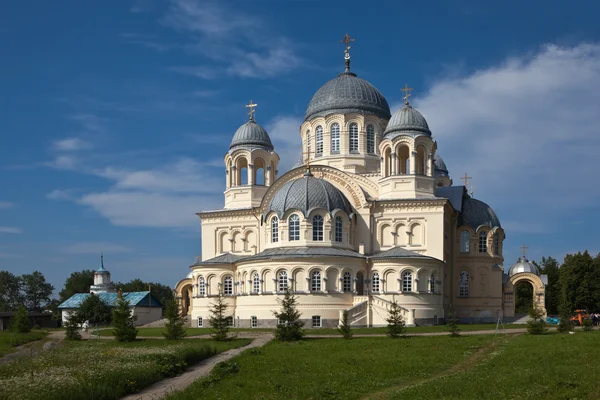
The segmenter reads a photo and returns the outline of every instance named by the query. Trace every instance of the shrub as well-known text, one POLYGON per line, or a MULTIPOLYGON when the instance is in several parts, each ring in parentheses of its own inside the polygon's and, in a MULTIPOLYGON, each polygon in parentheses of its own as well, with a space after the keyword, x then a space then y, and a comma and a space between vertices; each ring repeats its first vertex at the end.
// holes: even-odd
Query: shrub
POLYGON ((187 366, 187 363, 175 354, 158 354, 154 356, 158 371, 161 375, 165 377, 169 377, 174 376, 184 371, 187 366))
POLYGON ((385 321, 388 322, 386 333, 390 338, 397 338, 403 335, 406 331, 405 321, 402 313, 402 309, 396 300, 391 302, 390 307, 388 311, 388 316, 385 321))
POLYGON ((352 335, 351 327, 348 321, 348 311, 344 310, 342 315, 342 319, 341 324, 338 330, 342 336, 346 339, 351 339, 353 334, 352 335))
POLYGON ((111 316, 111 309, 101 300, 99 296, 91 293, 84 301, 82 301, 77 311, 79 315, 79 319, 81 322, 88 321, 92 324, 101 324, 110 322, 111 316))
POLYGON ((453 308, 450 308, 448 318, 446 319, 447 329, 450 334, 450 336, 455 337, 461 336, 460 335, 459 320, 453 308))
POLYGON ((235 362, 231 362, 226 361, 222 362, 218 362, 213 369, 212 374, 220 378, 237 373, 239 370, 239 365, 235 362))
POLYGON ((31 331, 31 327, 29 323, 27 310, 23 305, 19 305, 16 315, 12 319, 10 326, 10 330, 17 333, 28 333, 31 331))
POLYGON ((530 318, 527 322, 527 331, 531 334, 537 335, 538 334, 544 334, 547 330, 544 312, 539 308, 535 302, 528 312, 530 318))
POLYGON ((116 339, 121 342, 128 342, 135 341, 138 331, 135 326, 135 316, 133 315, 128 302, 120 295, 117 302, 117 305, 113 311, 112 323, 113 327, 113 333, 116 339))
POLYGON ((221 293, 219 293, 216 303, 212 303, 209 308, 210 312, 210 317, 209 319, 211 327, 211 337, 216 341, 226 341, 231 339, 229 336, 229 328, 230 320, 231 316, 226 316, 225 313, 228 306, 223 297, 221 293))
POLYGON ((66 332, 66 340, 81 340, 81 336, 80 332, 78 314, 75 312, 71 312, 68 316, 64 325, 66 332))
POLYGON ((583 320, 583 330, 586 331, 592 331, 593 327, 593 324, 591 319, 587 318, 583 320))
POLYGON ((288 288, 285 293, 283 299, 277 301, 281 304, 281 308, 280 312, 273 311, 274 316, 277 318, 278 322, 275 337, 281 341, 294 341, 301 340, 304 335, 304 332, 302 328, 304 324, 300 319, 301 314, 297 309, 297 299, 288 288))
POLYGON ((573 330, 573 326, 570 320, 570 315, 568 307, 565 305, 561 305, 560 308, 559 323, 557 328, 558 332, 561 332, 566 333, 573 330))
POLYGON ((186 332, 184 327, 185 323, 184 319, 180 314, 177 302, 174 297, 167 302, 165 312, 165 316, 168 321, 165 326, 166 332, 162 334, 166 339, 171 340, 177 340, 182 339, 186 336, 186 332))

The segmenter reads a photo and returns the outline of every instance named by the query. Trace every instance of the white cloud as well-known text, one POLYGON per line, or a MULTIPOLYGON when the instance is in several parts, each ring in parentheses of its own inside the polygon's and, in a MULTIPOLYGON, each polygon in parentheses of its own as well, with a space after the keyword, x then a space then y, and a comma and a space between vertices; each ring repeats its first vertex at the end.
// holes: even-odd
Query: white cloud
POLYGON ((70 137, 72 138, 67 138, 59 140, 53 141, 52 147, 54 150, 63 151, 76 151, 80 150, 89 149, 92 147, 90 143, 87 142, 82 139, 74 137, 70 137))
POLYGON ((87 113, 82 113, 80 114, 75 114, 70 116, 71 119, 80 123, 85 130, 91 132, 104 132, 104 127, 106 120, 96 115, 87 113))
POLYGON ((296 164, 302 160, 302 147, 299 129, 303 121, 302 117, 288 116, 278 116, 266 124, 265 128, 272 140, 276 151, 280 157, 279 170, 279 175, 281 175, 289 170, 296 164))
POLYGON ((23 232, 21 228, 4 226, 0 226, 0 233, 13 234, 20 234, 23 232))
POLYGON ((0 209, 9 209, 14 207, 14 203, 5 201, 0 201, 0 209))
POLYGON ((75 168, 78 164, 80 160, 76 157, 71 155, 60 155, 55 157, 53 161, 46 163, 47 166, 58 169, 70 170, 75 168))
POLYGON ((134 251, 129 247, 125 246, 114 243, 104 242, 77 242, 65 246, 60 250, 66 254, 90 254, 111 253, 128 253, 134 251))
POLYGON ((460 184, 459 177, 466 171, 473 177, 477 195, 494 205, 533 207, 532 214, 551 207, 582 206, 597 204, 600 199, 600 188, 591 182, 592 174, 597 168, 597 158, 600 153, 600 136, 597 131, 600 124, 600 45, 583 44, 573 47, 545 46, 537 53, 527 57, 507 59, 502 65, 480 70, 464 77, 443 79, 434 83, 426 94, 415 101, 415 106, 424 114, 438 142, 439 152, 444 158, 456 184, 460 184))
POLYGON ((71 190, 67 190, 55 189, 46 195, 46 198, 53 200, 72 200, 75 198, 73 195, 71 190))

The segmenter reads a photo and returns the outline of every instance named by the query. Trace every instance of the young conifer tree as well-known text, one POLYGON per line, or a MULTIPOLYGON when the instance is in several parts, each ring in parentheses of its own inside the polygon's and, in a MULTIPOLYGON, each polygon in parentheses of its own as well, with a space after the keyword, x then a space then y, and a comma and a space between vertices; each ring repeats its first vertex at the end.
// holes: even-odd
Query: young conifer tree
POLYGON ((301 314, 297 309, 297 298, 292 293, 289 288, 284 294, 284 298, 278 301, 281 305, 281 309, 279 312, 273 311, 274 316, 278 319, 276 334, 275 335, 278 340, 283 341, 294 341, 301 340, 305 333, 302 328, 304 324, 300 319, 301 314))
POLYGON ((17 333, 26 333, 30 332, 31 328, 28 317, 27 311, 24 305, 19 305, 16 315, 12 319, 10 326, 10 330, 17 333))
POLYGON ((537 304, 534 300, 533 306, 530 309, 528 314, 530 319, 527 322, 527 331, 531 334, 544 334, 547 330, 544 312, 540 307, 539 308, 537 304))
POLYGON ((340 325, 338 329, 340 333, 344 338, 345 339, 351 339, 353 334, 351 330, 351 327, 348 320, 348 311, 344 309, 342 316, 341 324, 340 325))
POLYGON ((447 330, 450 332, 450 336, 455 337, 461 336, 460 335, 459 320, 453 308, 451 307, 449 311, 449 314, 447 319, 446 320, 447 330))
POLYGON ((573 326, 570 320, 570 312, 568 307, 564 298, 559 307, 559 323, 557 328, 558 332, 566 333, 573 330, 573 326))
POLYGON ((184 327, 185 323, 185 320, 179 311, 179 308, 176 300, 174 297, 167 302, 165 312, 165 316, 168 321, 165 326, 166 330, 163 334, 164 337, 169 340, 176 340, 183 339, 187 335, 184 327))
POLYGON ((135 317, 132 313, 128 302, 120 295, 117 301, 117 306, 113 309, 112 319, 113 333, 117 341, 122 342, 128 342, 135 341, 138 331, 135 326, 135 317))
POLYGON ((391 338, 397 338, 402 336, 406 331, 405 321, 402 313, 402 309, 396 300, 393 300, 390 305, 388 312, 388 317, 386 318, 387 326, 387 335, 391 338))
POLYGON ((225 341, 230 340, 229 333, 230 318, 232 317, 225 314, 228 306, 224 299, 223 295, 220 292, 215 303, 211 304, 209 309, 210 313, 210 317, 209 319, 211 327, 211 337, 216 341, 225 341))

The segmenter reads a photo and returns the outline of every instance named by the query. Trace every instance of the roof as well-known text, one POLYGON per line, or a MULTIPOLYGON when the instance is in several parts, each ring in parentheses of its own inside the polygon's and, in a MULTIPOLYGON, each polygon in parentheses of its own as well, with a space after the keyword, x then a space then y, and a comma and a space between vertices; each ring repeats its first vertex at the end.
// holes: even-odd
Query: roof
MULTIPOLYGON (((149 291, 144 291, 140 292, 123 292, 122 294, 124 299, 129 302, 130 307, 144 307, 150 305, 150 307, 162 307, 162 305, 149 291)), ((90 296, 90 293, 76 293, 57 307, 60 309, 71 309, 78 308, 83 301, 90 296)), ((114 292, 109 293, 96 293, 95 296, 99 296, 102 301, 107 305, 112 307, 116 305, 118 297, 118 293, 114 292)))
POLYGON ((448 176, 449 172, 445 163, 441 156, 437 153, 435 153, 434 158, 434 169, 435 177, 444 176, 448 176))
POLYGON ((516 274, 521 273, 532 273, 539 276, 540 274, 538 268, 525 257, 520 257, 517 262, 510 267, 508 274, 511 277, 516 274))
POLYGON ((368 258, 373 259, 395 259, 399 258, 412 259, 423 259, 440 261, 433 257, 428 256, 412 251, 400 246, 396 246, 386 251, 378 253, 368 258))
POLYGON ((327 247, 282 247, 276 248, 267 249, 253 256, 243 258, 241 261, 273 259, 290 258, 311 258, 316 256, 319 257, 341 257, 364 258, 366 257, 352 250, 327 247))
POLYGON ((462 200, 462 206, 460 216, 459 214, 458 226, 469 226, 475 230, 476 230, 481 226, 487 226, 491 228, 497 227, 501 227, 500 221, 492 208, 482 201, 472 198, 465 194, 462 200))
POLYGON ((435 190, 435 196, 440 198, 444 198, 448 199, 455 210, 460 212, 462 210, 462 206, 463 196, 465 195, 466 191, 464 186, 449 186, 447 187, 437 187, 435 190))
POLYGON ((230 149, 241 146, 256 147, 264 148, 272 151, 274 148, 267 132, 264 128, 253 120, 246 121, 246 123, 239 127, 234 136, 230 145, 230 149))
POLYGON ((431 132, 425 119, 421 113, 415 109, 412 108, 409 104, 405 104, 401 109, 395 112, 389 121, 384 133, 384 136, 395 134, 408 133, 422 133, 431 136, 431 132))
POLYGON ((204 261, 197 262, 191 266, 213 265, 218 264, 232 264, 236 261, 242 258, 231 253, 225 253, 223 254, 218 256, 204 261))
POLYGON ((294 209, 301 211, 306 218, 309 210, 317 208, 324 209, 330 213, 337 209, 345 211, 348 215, 352 213, 350 204, 342 192, 337 189, 334 185, 327 181, 307 174, 302 177, 290 181, 284 184, 274 195, 265 213, 273 211, 281 218, 287 210, 294 209))
POLYGON ((305 120, 317 117, 323 117, 333 114, 338 114, 357 113, 365 115, 376 115, 381 118, 385 119, 389 119, 391 115, 387 101, 381 93, 371 84, 367 81, 357 77, 354 73, 348 71, 337 75, 339 76, 327 82, 319 88, 310 101, 306 110, 305 120))

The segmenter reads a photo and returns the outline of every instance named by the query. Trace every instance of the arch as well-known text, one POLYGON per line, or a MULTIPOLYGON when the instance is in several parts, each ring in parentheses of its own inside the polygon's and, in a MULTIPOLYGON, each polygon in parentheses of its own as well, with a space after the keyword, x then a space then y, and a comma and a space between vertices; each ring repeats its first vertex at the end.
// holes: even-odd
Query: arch
POLYGON ((487 236, 488 232, 484 230, 481 230, 478 235, 478 245, 479 253, 486 253, 488 250, 487 236))
POLYGON ((201 275, 198 279, 198 295, 202 297, 206 296, 206 282, 204 277, 202 276, 201 275))
POLYGON ((413 272, 409 270, 407 270, 402 272, 401 276, 402 282, 402 292, 412 292, 413 290, 413 272))
POLYGON ((236 159, 236 171, 235 186, 245 185, 249 184, 248 183, 248 168, 249 164, 247 158, 243 156, 241 156, 236 159))
POLYGON ((278 272, 277 279, 277 291, 280 293, 287 291, 288 287, 288 272, 285 270, 281 270, 278 272))
POLYGON ((429 277, 428 288, 429 293, 436 293, 436 283, 435 274, 433 271, 429 277))
POLYGON ((313 292, 321 292, 322 288, 322 275, 321 270, 317 269, 310 271, 310 291, 313 292))
POLYGON ((340 125, 336 122, 330 126, 330 139, 331 143, 330 146, 330 150, 331 154, 339 154, 340 150, 340 125))
POLYGON ((403 223, 399 223, 401 224, 398 224, 395 231, 396 239, 396 245, 399 246, 405 246, 410 243, 408 243, 408 233, 410 233, 406 230, 409 229, 403 223))
POLYGON ((464 269, 460 271, 459 278, 459 297, 468 297, 470 294, 470 273, 468 270, 464 269))
POLYGON ((293 214, 289 216, 288 221, 288 235, 289 241, 296 241, 300 240, 300 218, 297 214, 293 214))
POLYGON ((389 247, 394 245, 394 240, 393 236, 392 227, 388 224, 384 224, 381 228, 381 237, 380 239, 381 247, 389 247))
POLYGON ((276 172, 277 174, 276 167, 274 161, 271 161, 270 168, 270 170, 268 171, 270 179, 269 184, 270 185, 272 185, 276 178, 276 172))
POLYGON ((233 294, 233 279, 231 275, 226 275, 223 280, 222 285, 223 283, 223 295, 228 296, 234 295, 233 294))
POLYGON ((312 219, 312 232, 313 238, 312 236, 313 241, 323 241, 324 239, 323 235, 324 227, 324 221, 323 216, 319 215, 315 215, 312 219))
POLYGON ((235 253, 236 252, 240 252, 244 250, 244 245, 242 233, 239 231, 234 231, 232 234, 232 240, 231 244, 232 246, 231 251, 235 253))
POLYGON ((364 294, 364 275, 362 271, 358 271, 356 277, 356 291, 359 296, 365 295, 364 294))
POLYGON ((315 156, 318 157, 322 156, 323 152, 323 129, 321 125, 320 125, 316 127, 315 132, 315 156))
POLYGON ((349 124, 349 151, 352 153, 358 153, 359 151, 359 133, 358 124, 354 122, 349 124))
POLYGON ((375 293, 380 293, 381 289, 381 282, 379 272, 375 271, 372 275, 372 292, 375 293))
POLYGON ((262 271, 261 286, 261 292, 275 292, 276 290, 274 279, 276 281, 274 274, 270 269, 265 269, 267 270, 262 271))
POLYGON ((345 293, 349 293, 353 291, 352 288, 352 275, 350 271, 346 271, 343 273, 342 284, 342 291, 345 293))
POLYGON ((275 214, 271 220, 271 242, 276 244, 279 240, 279 220, 277 216, 275 214))
POLYGON ((251 252, 256 246, 256 235, 254 231, 252 230, 248 230, 245 232, 244 241, 244 251, 247 252, 251 252))
POLYGON ((298 292, 304 289, 305 291, 306 287, 306 271, 302 268, 297 268, 292 271, 293 277, 293 289, 298 292))
POLYGON ((342 242, 343 240, 343 218, 340 216, 336 216, 334 220, 334 241, 337 242, 342 242))
POLYGON ((424 235, 424 231, 423 226, 419 223, 413 223, 410 228, 410 235, 409 239, 410 241, 410 245, 415 246, 419 246, 425 244, 423 243, 424 235))
POLYGON ((544 314, 546 314, 545 303, 545 286, 541 279, 538 275, 531 273, 518 273, 510 277, 504 288, 504 316, 514 316, 516 303, 517 287, 524 282, 529 283, 533 289, 533 299, 532 304, 535 304, 537 308, 541 309, 544 314))
POLYGON ((227 163, 227 187, 231 187, 233 184, 233 178, 234 172, 232 169, 232 162, 230 158, 227 163))
POLYGON ((383 176, 386 177, 391 176, 392 172, 392 159, 391 152, 392 152, 390 147, 386 147, 383 152, 383 167, 382 165, 383 176))
POLYGON ((421 175, 426 175, 427 171, 426 161, 427 163, 426 149, 422 146, 418 146, 417 149, 416 155, 415 166, 416 174, 421 175))
POLYGON ((207 295, 212 296, 212 295, 216 295, 220 292, 219 289, 219 281, 216 276, 213 274, 207 277, 207 288, 208 292, 207 295))
POLYGON ((375 130, 374 125, 370 124, 368 124, 366 130, 366 135, 367 153, 370 154, 375 154, 375 130))
POLYGON ((391 269, 386 269, 383 274, 384 279, 383 286, 383 291, 386 292, 390 292, 397 291, 398 284, 397 279, 397 273, 395 270, 391 269))
POLYGON ((470 251, 470 239, 471 235, 469 231, 467 230, 462 230, 460 233, 460 252, 463 253, 469 253, 470 251))
POLYGON ((252 276, 252 293, 257 294, 261 293, 261 281, 260 274, 256 271, 254 271, 251 276, 252 276))
POLYGON ((326 270, 326 277, 327 279, 325 283, 326 290, 329 292, 334 292, 337 290, 337 286, 339 273, 338 269, 333 267, 331 267, 326 270))
POLYGON ((403 143, 398 145, 396 153, 397 154, 398 166, 397 170, 399 174, 411 174, 410 167, 410 148, 407 144, 403 143))
POLYGON ((256 158, 254 161, 254 172, 253 170, 254 177, 253 181, 254 185, 259 185, 264 186, 266 183, 266 163, 264 159, 262 158, 256 158))
POLYGON ((222 231, 218 234, 219 240, 218 242, 219 246, 219 251, 222 253, 230 252, 231 250, 231 242, 227 231, 222 231))

